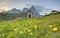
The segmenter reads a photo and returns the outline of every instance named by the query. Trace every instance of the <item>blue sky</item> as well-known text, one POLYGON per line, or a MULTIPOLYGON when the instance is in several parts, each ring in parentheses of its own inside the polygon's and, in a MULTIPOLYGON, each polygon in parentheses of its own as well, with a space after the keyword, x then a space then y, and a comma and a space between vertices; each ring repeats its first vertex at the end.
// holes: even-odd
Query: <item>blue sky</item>
POLYGON ((60 12, 60 0, 0 0, 0 9, 5 9, 6 10, 14 8, 23 9, 25 7, 30 7, 32 5, 37 5, 42 6, 46 8, 57 10, 59 10, 60 12))

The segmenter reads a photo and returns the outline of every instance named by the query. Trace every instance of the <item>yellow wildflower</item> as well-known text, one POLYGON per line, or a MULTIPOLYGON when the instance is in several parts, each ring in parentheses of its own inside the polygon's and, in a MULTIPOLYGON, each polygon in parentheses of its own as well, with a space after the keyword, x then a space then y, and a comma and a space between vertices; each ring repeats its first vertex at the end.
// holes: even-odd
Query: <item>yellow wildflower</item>
POLYGON ((31 30, 28 30, 28 32, 31 32, 31 30))
POLYGON ((20 30, 20 34, 23 34, 22 30, 21 32, 20 30))
POLYGON ((26 30, 25 26, 23 29, 26 30))
POLYGON ((37 25, 34 25, 35 28, 37 28, 37 25))
POLYGON ((5 34, 2 34, 2 36, 5 36, 5 34))
POLYGON ((36 22, 36 20, 32 20, 35 22, 36 22))
POLYGON ((51 27, 52 27, 52 25, 48 26, 51 27))
POLYGON ((33 35, 32 31, 30 34, 33 35))
POLYGON ((17 29, 18 28, 13 29, 16 31, 17 29))
POLYGON ((28 30, 28 28, 25 29, 28 30))
POLYGON ((52 29, 54 30, 52 31, 57 31, 59 29, 56 27, 52 29))
POLYGON ((31 22, 28 23, 31 24, 31 22))

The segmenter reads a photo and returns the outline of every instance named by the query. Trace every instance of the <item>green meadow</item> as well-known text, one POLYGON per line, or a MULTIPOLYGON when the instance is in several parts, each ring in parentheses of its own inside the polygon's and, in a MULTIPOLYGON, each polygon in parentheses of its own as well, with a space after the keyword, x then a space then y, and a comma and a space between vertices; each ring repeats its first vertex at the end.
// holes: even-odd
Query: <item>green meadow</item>
POLYGON ((35 18, 18 18, 13 20, 3 21, 0 22, 0 38, 60 38, 60 14, 55 14, 57 15, 52 15, 39 17, 35 18))

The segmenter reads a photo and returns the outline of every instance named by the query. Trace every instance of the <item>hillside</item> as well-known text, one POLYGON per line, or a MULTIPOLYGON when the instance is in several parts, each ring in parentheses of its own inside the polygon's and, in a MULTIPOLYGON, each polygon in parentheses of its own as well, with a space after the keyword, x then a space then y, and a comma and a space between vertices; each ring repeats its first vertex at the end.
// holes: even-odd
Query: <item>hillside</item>
POLYGON ((26 13, 0 13, 0 21, 12 20, 20 17, 26 17, 25 14, 26 13))
POLYGON ((60 14, 55 14, 57 15, 52 15, 40 17, 38 18, 39 17, 35 18, 20 18, 12 20, 0 22, 0 38, 60 38, 60 14))

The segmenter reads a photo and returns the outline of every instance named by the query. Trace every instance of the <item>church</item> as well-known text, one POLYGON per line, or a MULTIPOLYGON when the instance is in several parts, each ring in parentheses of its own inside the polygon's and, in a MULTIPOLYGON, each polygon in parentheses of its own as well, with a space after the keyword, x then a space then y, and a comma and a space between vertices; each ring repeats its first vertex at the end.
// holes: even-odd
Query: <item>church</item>
POLYGON ((39 17, 40 15, 38 12, 30 10, 29 9, 26 13, 27 16, 25 17, 39 17))
POLYGON ((27 17, 33 17, 33 13, 30 9, 29 11, 27 11, 26 15, 27 13, 27 17))

